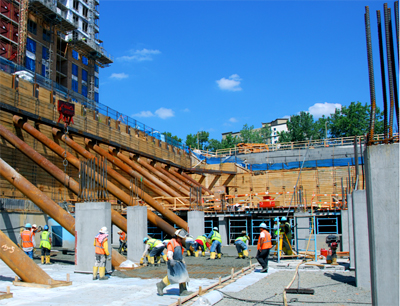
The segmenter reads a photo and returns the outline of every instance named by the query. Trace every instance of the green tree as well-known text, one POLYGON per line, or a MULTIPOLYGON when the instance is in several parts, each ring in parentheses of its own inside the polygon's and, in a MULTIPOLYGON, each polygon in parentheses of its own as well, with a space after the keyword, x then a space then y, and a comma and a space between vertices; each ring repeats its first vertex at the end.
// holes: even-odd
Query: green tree
POLYGON ((164 134, 166 138, 171 138, 179 142, 182 142, 182 139, 175 135, 173 137, 171 132, 165 132, 162 134, 164 134))
POLYGON ((217 150, 222 148, 221 142, 215 139, 210 139, 208 142, 207 150, 215 152, 217 150))
POLYGON ((208 144, 209 132, 201 131, 200 131, 196 134, 188 134, 186 138, 186 145, 194 149, 198 149, 203 150, 207 148, 208 144))
POLYGON ((239 138, 241 142, 246 143, 266 143, 271 134, 271 131, 269 127, 264 127, 259 130, 254 130, 254 126, 249 126, 245 124, 240 132, 240 134, 239 138))
POLYGON ((263 140, 260 142, 264 143, 267 143, 270 138, 272 133, 271 128, 272 127, 265 125, 267 126, 263 126, 260 131, 261 140, 263 140))
POLYGON ((284 142, 305 141, 311 139, 312 136, 313 140, 317 135, 317 133, 315 129, 313 116, 310 113, 302 111, 300 114, 291 116, 287 123, 287 127, 288 131, 279 133, 279 142, 284 142))
POLYGON ((282 131, 277 133, 279 137, 278 138, 278 142, 281 143, 291 142, 292 141, 291 138, 290 133, 287 131, 282 131))
POLYGON ((223 139, 222 139, 221 143, 221 147, 222 149, 233 148, 240 142, 239 138, 235 136, 236 137, 232 136, 232 133, 230 133, 223 139))
POLYGON ((328 132, 330 127, 329 124, 329 117, 325 117, 323 114, 323 116, 316 121, 315 121, 314 125, 315 137, 314 135, 313 139, 324 139, 329 137, 330 133, 331 132, 328 132))

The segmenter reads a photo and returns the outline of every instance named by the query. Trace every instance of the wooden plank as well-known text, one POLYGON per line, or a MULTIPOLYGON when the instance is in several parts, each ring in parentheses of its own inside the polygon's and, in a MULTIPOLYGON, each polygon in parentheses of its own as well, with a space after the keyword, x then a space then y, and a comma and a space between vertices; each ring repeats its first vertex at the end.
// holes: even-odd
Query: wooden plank
POLYGON ((13 281, 13 285, 18 286, 36 288, 41 288, 48 289, 60 287, 64 286, 68 286, 72 285, 72 282, 70 281, 66 281, 52 280, 54 281, 50 284, 46 285, 44 284, 30 283, 17 280, 15 281, 13 281))

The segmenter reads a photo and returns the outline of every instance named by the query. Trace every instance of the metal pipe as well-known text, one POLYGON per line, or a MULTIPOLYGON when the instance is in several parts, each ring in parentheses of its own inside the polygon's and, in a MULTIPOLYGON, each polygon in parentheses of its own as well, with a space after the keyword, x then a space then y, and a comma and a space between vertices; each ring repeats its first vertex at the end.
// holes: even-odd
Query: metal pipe
POLYGON ((184 189, 185 189, 188 194, 190 193, 190 187, 185 184, 185 183, 181 181, 171 173, 163 168, 160 163, 157 162, 154 166, 155 168, 169 178, 170 182, 171 180, 173 181, 179 185, 184 189))
MULTIPOLYGON (((169 168, 168 172, 169 171, 170 172, 185 183, 190 187, 199 187, 195 184, 190 180, 186 178, 177 171, 176 170, 176 169, 169 168)), ((206 194, 206 191, 202 188, 201 192, 204 194, 206 194)))
POLYGON ((211 195, 215 194, 214 193, 206 187, 201 184, 195 180, 187 174, 186 173, 182 171, 181 175, 183 176, 187 179, 194 183, 196 186, 200 187, 210 194, 211 195))
MULTIPOLYGON (((181 185, 176 182, 172 180, 165 174, 160 171, 153 166, 147 161, 143 158, 140 157, 136 159, 137 164, 138 163, 149 171, 153 173, 176 189, 179 192, 187 196, 191 196, 190 195, 189 191, 182 187, 182 185, 181 185)), ((130 154, 130 158, 133 159, 133 154, 130 154)))
MULTIPOLYGON (((152 175, 151 174, 150 172, 145 169, 141 167, 128 157, 126 156, 120 152, 115 152, 115 148, 109 147, 109 151, 110 153, 115 155, 122 161, 141 174, 150 180, 160 188, 169 194, 173 197, 182 197, 182 194, 179 193, 174 190, 156 177, 152 175)), ((174 199, 167 199, 170 203, 174 203, 174 199)), ((183 202, 188 203, 190 202, 186 199, 182 199, 183 202)))
POLYGON ((393 129, 394 109, 394 88, 393 79, 392 62, 392 58, 390 44, 390 32, 391 34, 390 27, 390 10, 387 6, 387 3, 384 3, 384 12, 386 44, 386 48, 388 68, 389 90, 390 103, 389 118, 389 138, 392 139, 393 135, 393 129))
MULTIPOLYGON (((22 117, 14 116, 13 120, 16 124, 34 137, 50 149, 64 159, 64 155, 66 152, 66 158, 70 164, 74 166, 79 169, 79 159, 72 155, 71 153, 67 152, 60 146, 40 132, 27 123, 22 122, 22 117)), ((147 213, 148 220, 153 224, 168 234, 173 235, 176 229, 167 222, 152 212, 153 211, 148 210, 147 213)), ((132 205, 130 197, 124 192, 108 180, 106 183, 107 190, 111 193, 117 198, 123 202, 127 205, 132 205)), ((123 229, 122 219, 118 216, 114 215, 115 218, 113 220, 114 224, 123 229)), ((121 257, 125 258, 117 252, 115 252, 119 254, 115 256, 113 251, 113 258, 120 258, 122 264, 123 261, 121 257)))
POLYGON ((9 267, 20 277, 22 281, 32 283, 47 285, 51 284, 53 280, 48 274, 44 271, 30 258, 26 255, 24 251, 19 248, 14 242, 1 231, 0 232, 0 259, 9 267))
POLYGON ((364 16, 365 18, 366 37, 367 49, 368 64, 369 76, 370 94, 371 106, 370 120, 370 124, 369 143, 373 143, 372 142, 374 138, 375 116, 376 111, 375 88, 374 77, 373 60, 372 49, 371 34, 370 23, 369 6, 365 6, 366 12, 364 16))
POLYGON ((384 123, 384 139, 386 140, 388 137, 388 123, 387 125, 388 119, 387 104, 386 83, 385 70, 384 51, 383 47, 382 30, 381 19, 381 15, 379 10, 377 10, 377 19, 378 29, 379 47, 380 59, 381 69, 382 91, 383 97, 383 101, 384 123))
MULTIPOLYGON (((172 222, 183 229, 187 230, 188 226, 186 222, 170 210, 159 203, 155 200, 149 195, 142 190, 138 189, 142 193, 141 196, 147 203, 159 212, 165 217, 172 222)), ((92 149, 99 154, 107 158, 111 162, 122 170, 130 174, 132 173, 131 168, 110 154, 105 150, 101 148, 88 139, 85 139, 85 143, 92 149)), ((130 187, 130 182, 126 180, 129 184, 130 187)))

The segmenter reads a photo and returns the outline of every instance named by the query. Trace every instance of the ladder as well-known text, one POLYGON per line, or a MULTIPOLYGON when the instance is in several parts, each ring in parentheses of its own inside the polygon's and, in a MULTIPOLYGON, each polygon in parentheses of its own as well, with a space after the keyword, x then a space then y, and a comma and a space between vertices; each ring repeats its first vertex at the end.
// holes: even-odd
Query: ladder
POLYGON ((20 1, 19 12, 20 20, 19 24, 18 33, 18 44, 17 61, 18 65, 23 65, 24 63, 23 62, 25 54, 27 35, 28 10, 28 0, 22 0, 20 1))

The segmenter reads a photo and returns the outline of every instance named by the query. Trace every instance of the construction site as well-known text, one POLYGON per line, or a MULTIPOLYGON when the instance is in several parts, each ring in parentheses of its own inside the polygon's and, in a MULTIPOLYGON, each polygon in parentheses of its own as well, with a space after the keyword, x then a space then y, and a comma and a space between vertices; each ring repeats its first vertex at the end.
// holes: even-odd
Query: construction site
POLYGON ((398 84, 394 48, 398 49, 398 2, 394 3, 395 18, 392 23, 390 9, 385 3, 382 24, 379 16, 380 41, 372 41, 369 7, 365 13, 365 22, 371 106, 371 115, 375 113, 376 104, 374 75, 384 64, 373 62, 371 49, 384 41, 387 45, 388 71, 388 98, 385 102, 385 134, 374 133, 375 119, 372 115, 368 135, 296 142, 264 144, 246 144, 214 152, 194 150, 146 125, 122 113, 99 101, 99 70, 113 63, 113 57, 107 53, 98 36, 99 0, 1 0, 0 69, 0 305, 203 305, 399 305, 399 135, 398 84), (162 241, 174 237, 178 228, 187 231, 184 256, 190 279, 188 296, 181 296, 177 283, 166 288, 163 296, 158 295, 156 285, 167 274, 167 262, 163 260, 157 265, 143 263, 144 237, 162 241), (43 229, 45 224, 52 235, 50 265, 44 264, 40 254, 40 229, 33 238, 37 241, 32 260, 19 245, 19 236, 28 223, 43 229), (104 225, 108 230, 109 259, 105 264, 108 281, 91 280, 95 250, 93 239, 104 225), (187 242, 212 232, 217 228, 221 238, 222 259, 209 260, 210 249, 198 257, 187 242), (273 235, 268 272, 264 274, 256 258, 261 224, 273 235), (246 232, 248 255, 239 260, 235 241, 246 232), (119 231, 125 232, 127 248, 121 249, 119 231), (290 228, 289 234, 279 231, 287 223, 290 228), (387 237, 384 232, 395 233, 387 237))

